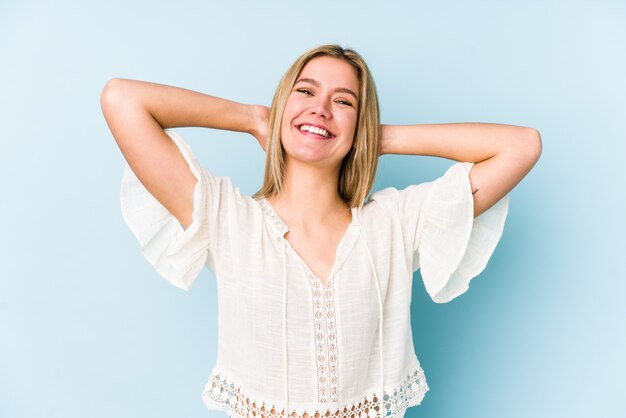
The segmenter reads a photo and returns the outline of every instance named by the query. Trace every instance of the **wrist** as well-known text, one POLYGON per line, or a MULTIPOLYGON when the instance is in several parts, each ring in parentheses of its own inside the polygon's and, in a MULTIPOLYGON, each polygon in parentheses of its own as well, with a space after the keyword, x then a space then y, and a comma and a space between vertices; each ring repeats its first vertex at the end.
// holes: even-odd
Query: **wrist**
POLYGON ((390 140, 390 126, 388 125, 381 124, 380 135, 380 141, 379 154, 380 156, 391 153, 389 144, 390 140))
POLYGON ((245 115, 244 130, 245 132, 254 136, 258 130, 257 125, 258 127, 257 121, 258 117, 257 114, 256 105, 245 105, 245 115))
POLYGON ((267 134, 268 127, 269 109, 268 107, 260 105, 248 105, 248 121, 247 132, 257 138, 267 134))

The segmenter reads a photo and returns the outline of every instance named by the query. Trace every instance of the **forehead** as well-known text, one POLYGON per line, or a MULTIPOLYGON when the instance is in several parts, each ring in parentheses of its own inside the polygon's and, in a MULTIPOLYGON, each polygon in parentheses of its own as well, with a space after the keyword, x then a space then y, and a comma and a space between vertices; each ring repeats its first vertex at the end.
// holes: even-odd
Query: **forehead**
POLYGON ((308 78, 318 81, 322 85, 331 88, 339 87, 348 88, 358 93, 359 83, 356 70, 353 66, 343 59, 327 56, 321 56, 313 59, 307 63, 301 71, 297 79, 308 78))

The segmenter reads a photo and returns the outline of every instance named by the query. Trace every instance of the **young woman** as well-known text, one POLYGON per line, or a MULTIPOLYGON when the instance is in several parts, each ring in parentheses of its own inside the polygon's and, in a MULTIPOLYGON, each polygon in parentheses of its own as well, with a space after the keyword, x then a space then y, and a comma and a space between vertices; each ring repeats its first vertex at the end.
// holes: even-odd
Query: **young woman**
POLYGON ((121 195, 123 217, 140 243, 142 252, 164 278, 181 289, 188 289, 206 264, 215 274, 218 288, 218 356, 202 396, 207 406, 237 417, 320 417, 403 416, 407 408, 420 403, 429 387, 414 351, 410 323, 412 274, 419 268, 428 293, 436 303, 444 303, 467 291, 470 280, 484 269, 501 236, 508 209, 508 193, 528 173, 541 155, 541 137, 535 129, 517 126, 475 123, 400 126, 380 125, 376 89, 367 65, 355 51, 325 44, 300 56, 281 80, 271 107, 246 105, 184 89, 133 80, 111 79, 101 94, 102 112, 127 162, 122 182, 121 195), (186 142, 171 127, 196 126, 245 132, 254 136, 266 152, 265 177, 261 189, 251 197, 244 194, 226 177, 217 177, 199 164, 186 142), (399 190, 391 187, 369 194, 380 154, 432 155, 458 161, 438 179, 399 190))

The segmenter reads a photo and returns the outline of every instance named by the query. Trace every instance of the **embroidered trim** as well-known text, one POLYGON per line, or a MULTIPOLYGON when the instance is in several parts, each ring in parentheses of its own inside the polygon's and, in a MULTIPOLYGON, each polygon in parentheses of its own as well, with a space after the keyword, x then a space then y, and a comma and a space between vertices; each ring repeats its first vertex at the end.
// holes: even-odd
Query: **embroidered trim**
POLYGON ((317 368, 318 384, 318 402, 322 403, 331 402, 337 402, 337 398, 339 390, 338 385, 339 375, 338 377, 337 339, 335 323, 335 311, 333 297, 332 277, 323 287, 317 277, 305 266, 303 266, 313 288, 313 316, 314 320, 317 368))
POLYGON ((269 216, 272 220, 277 229, 278 229, 280 234, 284 236, 284 235, 288 230, 288 226, 284 222, 278 215, 266 198, 262 197, 258 201, 262 208, 265 214, 269 216))
POLYGON ((377 394, 369 394, 357 403, 334 409, 300 410, 295 409, 286 414, 283 406, 264 402, 252 398, 220 373, 211 374, 202 394, 202 398, 208 408, 214 410, 226 411, 229 415, 241 418, 253 417, 258 418, 273 418, 289 416, 291 418, 325 418, 329 417, 338 418, 378 418, 382 417, 391 418, 398 418, 403 416, 407 408, 420 404, 429 388, 426 382, 422 367, 418 367, 406 377, 404 382, 391 393, 384 393, 382 415, 380 401, 377 394))

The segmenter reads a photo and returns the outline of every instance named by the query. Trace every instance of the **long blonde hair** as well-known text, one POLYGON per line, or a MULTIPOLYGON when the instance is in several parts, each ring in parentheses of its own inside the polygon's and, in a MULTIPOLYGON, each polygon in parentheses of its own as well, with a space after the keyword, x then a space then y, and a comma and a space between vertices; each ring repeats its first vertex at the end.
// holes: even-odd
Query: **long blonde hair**
POLYGON ((328 56, 342 59, 351 64, 356 71, 359 82, 359 95, 357 120, 353 145, 341 163, 338 185, 339 195, 350 208, 362 205, 371 189, 377 168, 380 146, 380 119, 377 92, 370 71, 362 57, 353 50, 332 44, 317 47, 306 52, 293 63, 281 80, 275 92, 270 111, 264 182, 262 186, 252 197, 256 198, 273 196, 282 190, 285 170, 285 152, 281 142, 281 129, 282 119, 288 97, 301 71, 308 62, 317 57, 328 56))

